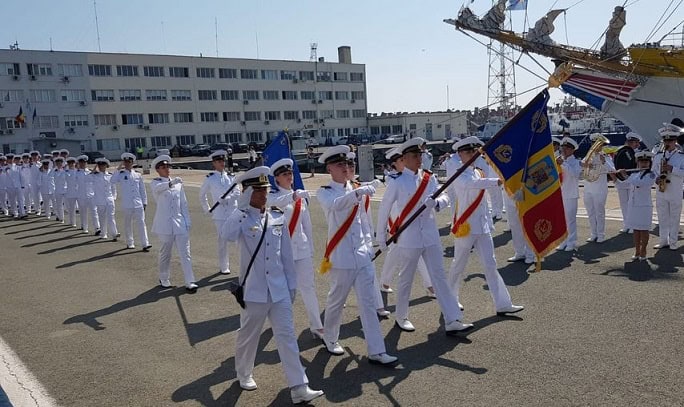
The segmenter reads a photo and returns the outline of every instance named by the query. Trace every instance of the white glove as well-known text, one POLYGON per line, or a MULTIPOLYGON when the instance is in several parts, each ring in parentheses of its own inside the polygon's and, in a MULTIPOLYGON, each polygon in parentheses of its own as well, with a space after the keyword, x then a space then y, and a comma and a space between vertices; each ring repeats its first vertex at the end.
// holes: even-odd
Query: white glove
POLYGON ((355 190, 358 196, 359 195, 367 195, 371 196, 375 194, 376 191, 374 187, 370 185, 365 185, 367 186, 362 186, 358 188, 355 190))
POLYGON ((310 198, 310 195, 308 191, 304 190, 296 190, 294 193, 294 200, 299 199, 305 199, 305 200, 310 198))
POLYGON ((375 179, 368 184, 372 186, 376 189, 383 185, 382 181, 378 180, 379 179, 375 179))
POLYGON ((296 295, 296 289, 291 289, 290 292, 291 303, 294 303, 296 295))
POLYGON ((433 197, 429 197, 424 201, 424 205, 425 205, 427 209, 433 209, 438 205, 437 201, 432 198, 433 197))
POLYGON ((250 206, 251 196, 253 192, 253 188, 251 186, 246 188, 238 198, 237 203, 238 201, 238 208, 242 210, 246 209, 250 206))
POLYGON ((176 177, 170 181, 170 185, 182 184, 183 181, 182 180, 180 177, 176 177))

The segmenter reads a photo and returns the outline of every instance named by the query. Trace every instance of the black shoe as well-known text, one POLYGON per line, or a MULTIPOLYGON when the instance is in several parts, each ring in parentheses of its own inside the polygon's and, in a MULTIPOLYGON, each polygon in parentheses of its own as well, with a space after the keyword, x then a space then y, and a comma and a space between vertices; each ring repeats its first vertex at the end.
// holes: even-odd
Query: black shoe
POLYGON ((144 252, 149 252, 149 250, 153 247, 150 245, 143 247, 142 250, 144 252))
POLYGON ((101 233, 101 229, 100 231, 99 229, 95 231, 94 236, 99 236, 101 233))

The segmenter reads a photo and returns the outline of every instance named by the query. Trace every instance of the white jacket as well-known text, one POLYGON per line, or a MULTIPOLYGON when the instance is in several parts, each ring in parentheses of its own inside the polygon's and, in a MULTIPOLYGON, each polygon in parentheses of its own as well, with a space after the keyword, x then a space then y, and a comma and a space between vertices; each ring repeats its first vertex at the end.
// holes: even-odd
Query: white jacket
MULTIPOLYGON (((298 260, 313 257, 313 236, 311 219, 307 200, 303 199, 301 205, 301 209, 299 217, 293 233, 291 237, 291 242, 294 260, 298 260)), ((291 221, 295 206, 293 201, 294 191, 282 188, 277 190, 271 190, 268 195, 267 205, 278 207, 284 212, 286 229, 289 231, 289 225, 291 221)))
POLYGON ((152 194, 157 204, 156 210, 152 227, 152 232, 162 235, 177 235, 188 234, 191 227, 191 223, 186 196, 182 184, 176 184, 171 187, 169 178, 161 177, 157 177, 152 180, 151 185, 152 194))
POLYGON ((120 184, 121 202, 122 208, 129 209, 142 208, 147 205, 147 196, 143 178, 137 171, 129 171, 125 169, 117 170, 112 176, 111 179, 112 184, 120 184))

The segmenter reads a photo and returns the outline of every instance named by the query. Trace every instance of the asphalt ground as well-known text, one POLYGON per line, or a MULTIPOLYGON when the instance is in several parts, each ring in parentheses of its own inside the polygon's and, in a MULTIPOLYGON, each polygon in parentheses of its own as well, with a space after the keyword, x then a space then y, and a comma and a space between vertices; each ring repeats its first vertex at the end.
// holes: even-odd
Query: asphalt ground
MULTIPOLYGON (((301 354, 312 388, 325 390, 325 396, 314 401, 312 405, 412 406, 416 405, 525 406, 680 406, 684 404, 682 339, 684 306, 681 251, 650 251, 648 262, 631 262, 631 235, 619 234, 620 222, 608 220, 606 243, 583 243, 589 233, 586 219, 578 219, 580 248, 574 253, 559 252, 547 256, 541 273, 531 273, 533 266, 505 261, 513 254, 509 235, 499 227, 494 237, 499 268, 515 303, 527 308, 513 317, 496 317, 477 256, 471 256, 461 295, 466 321, 476 324, 473 330, 458 337, 446 337, 436 300, 425 297, 419 277, 414 285, 410 318, 418 330, 412 333, 400 332, 389 318, 381 323, 389 353, 399 356, 399 364, 392 368, 369 365, 354 296, 348 298, 341 333, 345 356, 330 356, 318 341, 312 339, 301 300, 295 302, 295 322, 301 354)), ((187 186, 193 225, 191 240, 194 269, 200 288, 196 294, 185 293, 178 258, 172 260, 174 290, 157 287, 157 239, 152 235, 153 252, 125 249, 125 242, 109 242, 43 218, 31 217, 26 221, 0 218, 1 293, 0 334, 55 400, 62 406, 232 406, 281 406, 291 402, 268 322, 262 335, 254 375, 259 387, 255 392, 241 392, 234 370, 234 343, 239 325, 239 308, 225 286, 236 277, 217 274, 214 224, 199 209, 196 187, 187 186)), ((316 199, 311 200, 317 264, 325 242, 325 221, 316 199)), ((437 215, 444 244, 444 263, 447 271, 453 255, 445 212, 437 215)), ((327 277, 318 275, 318 295, 322 310, 328 286, 327 277)), ((147 218, 150 226, 155 207, 151 200, 147 218)), ((387 295, 388 309, 394 310, 394 294, 387 295)), ((234 248, 230 262, 238 269, 234 248)))

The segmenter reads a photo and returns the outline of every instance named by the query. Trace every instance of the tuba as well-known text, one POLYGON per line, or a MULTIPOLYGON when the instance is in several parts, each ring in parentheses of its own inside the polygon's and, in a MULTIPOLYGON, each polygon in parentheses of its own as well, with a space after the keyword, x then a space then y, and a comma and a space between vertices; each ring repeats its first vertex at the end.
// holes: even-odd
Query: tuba
POLYGON ((610 140, 606 137, 598 133, 591 135, 594 140, 593 143, 584 159, 584 162, 589 165, 583 168, 583 178, 590 182, 598 181, 599 177, 606 174, 601 163, 599 154, 604 145, 610 144, 610 140))

